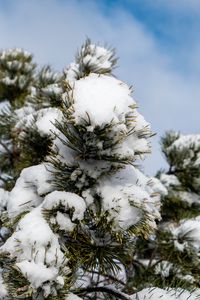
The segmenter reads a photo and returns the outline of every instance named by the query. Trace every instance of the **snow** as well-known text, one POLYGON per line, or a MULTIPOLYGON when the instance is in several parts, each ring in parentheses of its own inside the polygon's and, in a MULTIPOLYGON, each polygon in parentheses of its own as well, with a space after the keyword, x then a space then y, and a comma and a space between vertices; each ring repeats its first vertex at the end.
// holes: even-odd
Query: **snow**
POLYGON ((6 209, 6 207, 9 197, 9 192, 1 188, 0 189, 0 213, 6 209))
MULTIPOLYGON (((29 106, 24 106, 20 108, 15 110, 14 112, 16 116, 20 123, 21 121, 22 123, 22 119, 23 120, 33 113, 34 113, 34 111, 33 107, 29 106)), ((16 127, 17 129, 17 125, 15 125, 16 127)))
POLYGON ((51 178, 52 174, 47 170, 51 167, 47 164, 42 164, 33 166, 23 169, 14 187, 9 195, 9 200, 7 204, 7 209, 9 217, 13 218, 25 211, 31 210, 33 207, 37 207, 42 201, 42 195, 52 191, 51 178))
POLYGON ((17 48, 15 49, 9 49, 0 52, 0 59, 2 70, 1 75, 0 82, 8 86, 16 86, 20 88, 21 89, 29 87, 29 80, 35 67, 35 64, 32 63, 32 55, 22 49, 17 48))
POLYGON ((15 79, 10 79, 9 77, 5 77, 1 79, 1 82, 7 85, 14 85, 16 83, 17 79, 17 77, 13 78, 15 79))
POLYGON ((74 82, 79 79, 87 75, 88 75, 87 72, 91 72, 99 74, 111 73, 114 63, 114 51, 92 44, 88 44, 82 48, 79 55, 76 57, 76 62, 71 63, 68 68, 64 71, 66 76, 67 81, 73 86, 74 82))
POLYGON ((41 206, 39 206, 28 213, 19 221, 16 230, 13 234, 5 243, 1 248, 1 251, 6 251, 10 252, 12 257, 16 257, 18 263, 25 260, 30 261, 34 260, 37 263, 45 263, 51 266, 60 265, 64 262, 64 257, 60 249, 58 238, 52 231, 48 224, 43 217, 42 212, 41 206))
POLYGON ((113 220, 114 218, 116 228, 117 230, 122 229, 127 229, 132 226, 143 220, 145 214, 146 218, 147 214, 150 221, 152 221, 151 226, 155 226, 154 221, 155 218, 160 218, 159 209, 159 197, 157 198, 153 190, 148 183, 149 179, 143 175, 140 171, 136 169, 132 166, 127 166, 119 172, 112 176, 107 179, 100 180, 98 185, 94 189, 95 191, 90 190, 84 191, 83 196, 85 198, 87 205, 92 205, 93 199, 93 193, 96 194, 96 193, 100 195, 102 199, 102 209, 108 213, 109 211, 108 220, 113 220))
POLYGON ((86 47, 87 48, 82 48, 82 55, 85 51, 90 52, 85 56, 83 58, 83 62, 85 65, 89 65, 96 66, 96 68, 107 69, 109 70, 112 66, 112 64, 111 60, 113 56, 113 51, 108 50, 105 48, 91 44, 86 47))
MULTIPOLYGON (((84 200, 76 194, 58 191, 55 191, 50 193, 43 200, 41 197, 41 204, 35 208, 34 208, 21 219, 18 224, 15 231, 0 249, 1 252, 10 252, 11 257, 15 257, 17 262, 16 264, 21 271, 31 284, 32 287, 37 288, 43 285, 44 282, 49 281, 55 282, 59 284, 63 282, 63 278, 59 276, 61 268, 62 270, 67 261, 59 246, 58 236, 54 234, 48 224, 45 220, 43 214, 43 210, 56 208, 60 204, 65 207, 66 210, 72 207, 72 221, 81 220, 83 219, 86 206, 84 200)), ((39 167, 32 171, 32 167, 25 169, 21 177, 28 179, 28 178, 32 177, 32 185, 29 187, 32 188, 35 183, 35 189, 37 189, 37 193, 46 189, 38 177, 38 183, 34 175, 34 171, 39 174, 40 167, 42 171, 46 170, 43 165, 39 165, 39 167)), ((56 220, 62 230, 73 230, 74 225, 69 218, 69 215, 57 212, 56 220)), ((24 182, 19 183, 19 178, 18 180, 18 184, 21 189, 20 194, 16 193, 19 198, 22 197, 21 202, 26 198, 27 201, 26 192, 28 196, 32 191, 27 193, 27 189, 23 186, 24 182)), ((47 294, 48 289, 45 284, 44 288, 47 294)), ((16 213, 19 213, 20 206, 16 209, 16 213)), ((13 191, 10 192, 13 196, 13 191)), ((12 200, 15 202, 16 198, 12 200)))
MULTIPOLYGON (((190 275, 189 274, 185 275, 182 275, 181 269, 177 267, 178 266, 173 264, 169 261, 163 260, 159 260, 159 258, 155 259, 151 259, 153 260, 145 259, 139 259, 139 261, 148 271, 148 268, 154 268, 154 271, 156 275, 161 275, 162 278, 167 277, 168 277, 172 274, 176 276, 178 278, 180 278, 186 281, 193 282, 194 282, 194 278, 190 275)), ((149 238, 148 238, 149 240, 151 239, 149 238)), ((154 238, 153 240, 155 240, 154 238)))
POLYGON ((38 130, 41 134, 51 134, 52 131, 56 131, 54 124, 57 119, 57 121, 61 120, 62 116, 62 114, 60 110, 55 108, 48 108, 44 109, 41 109, 39 112, 37 116, 37 120, 35 124, 37 126, 38 130))
MULTIPOLYGON (((72 221, 81 220, 84 218, 84 214, 86 209, 86 205, 84 199, 77 195, 73 193, 61 191, 54 191, 46 196, 42 205, 43 209, 47 210, 51 210, 57 208, 59 209, 59 205, 60 206, 66 210, 72 209, 73 213, 72 214, 72 221)), ((64 213, 64 214, 58 211, 57 214, 56 218, 56 222, 59 226, 61 230, 73 231, 75 224, 72 223, 70 219, 68 214, 64 213)), ((55 222, 54 220, 51 221, 55 222)))
POLYGON ((168 193, 166 188, 158 178, 152 177, 151 179, 150 177, 149 183, 153 188, 153 190, 161 195, 165 196, 168 193))
POLYGON ((5 227, 1 227, 0 230, 0 246, 1 246, 11 233, 9 229, 5 227))
POLYGON ((115 124, 121 121, 124 121, 125 116, 130 110, 129 106, 135 103, 131 97, 131 93, 129 87, 121 81, 116 79, 116 78, 104 75, 92 74, 88 76, 75 82, 73 91, 74 107, 74 115, 76 122, 81 124, 83 119, 89 120, 88 119, 87 113, 90 118, 92 126, 101 126, 105 124, 109 124, 113 120, 115 124))
POLYGON ((31 54, 23 49, 21 48, 9 48, 11 49, 7 49, 1 52, 0 53, 0 59, 5 59, 9 56, 14 58, 18 58, 17 57, 22 55, 27 58, 27 59, 31 57, 31 54))
POLYGON ((23 262, 16 263, 16 265, 20 270, 25 277, 30 281, 33 288, 37 288, 41 286, 44 282, 53 280, 55 281, 58 275, 58 271, 56 268, 52 267, 47 268, 44 264, 38 263, 37 264, 33 261, 21 261, 23 262))
POLYGON ((197 300, 198 298, 198 293, 194 292, 192 293, 188 291, 180 289, 170 289, 166 290, 155 287, 150 287, 152 288, 146 288, 139 292, 135 294, 130 297, 131 300, 156 300, 160 299, 165 300, 197 300))
POLYGON ((2 300, 6 300, 7 292, 5 285, 3 281, 2 275, 2 271, 0 268, 0 299, 2 300))
POLYGON ((16 123, 15 128, 17 130, 23 130, 25 126, 27 128, 31 128, 34 124, 41 135, 49 135, 54 136, 53 132, 57 132, 57 130, 54 125, 55 121, 61 121, 62 117, 62 113, 59 109, 55 108, 48 108, 40 109, 40 110, 36 112, 29 110, 29 112, 27 115, 27 110, 26 108, 22 108, 18 110, 17 109, 16 113, 18 116, 19 121, 16 123))
POLYGON ((189 134, 187 135, 180 135, 180 137, 174 141, 172 145, 169 147, 175 147, 180 149, 189 148, 192 146, 194 146, 195 149, 199 149, 200 145, 200 134, 189 134))
MULTIPOLYGON (((143 158, 142 154, 149 153, 151 152, 151 147, 149 141, 148 142, 147 138, 142 138, 138 137, 138 133, 137 132, 129 135, 118 145, 116 147, 112 152, 113 154, 117 154, 123 158, 124 156, 128 157, 126 156, 132 157, 137 154, 137 158, 139 157, 140 159, 143 158)), ((145 133, 148 135, 149 128, 148 131, 145 133)), ((137 123, 137 118, 136 121, 137 123)))
POLYGON ((180 186, 180 183, 178 179, 175 175, 173 175, 163 174, 165 173, 161 174, 160 179, 160 180, 166 188, 169 188, 171 186, 180 186))
POLYGON ((175 226, 170 228, 172 229, 170 230, 173 235, 175 239, 174 244, 177 249, 178 250, 182 252, 182 251, 187 250, 187 249, 192 247, 196 252, 200 252, 200 216, 195 218, 186 220, 182 220, 179 225, 180 226, 175 227, 175 226))
POLYGON ((68 68, 64 71, 66 76, 67 81, 71 84, 72 88, 74 83, 78 78, 79 76, 79 64, 73 63, 71 63, 68 68))
POLYGON ((42 207, 39 206, 28 213, 18 222, 16 230, 0 249, 0 252, 9 252, 12 258, 16 258, 16 264, 24 275, 30 282, 31 286, 36 287, 42 286, 43 283, 50 280, 59 284, 63 284, 63 278, 59 275, 62 268, 63 271, 65 265, 65 272, 69 272, 66 266, 67 260, 60 248, 58 236, 54 234, 42 214, 42 207))
MULTIPOLYGON (((76 157, 77 157, 77 152, 76 152, 70 148, 66 146, 67 142, 67 138, 60 132, 59 132, 57 137, 53 140, 52 144, 52 148, 53 152, 57 153, 57 158, 58 158, 60 162, 70 164, 68 165, 73 165, 76 157)), ((56 132, 55 130, 54 132, 56 132)), ((78 161, 78 158, 77 159, 78 161)))
MULTIPOLYGON (((83 135, 88 147, 96 149, 95 153, 100 162, 94 161, 95 157, 91 157, 84 161, 77 155, 77 151, 73 150, 67 146, 68 142, 66 137, 60 132, 56 131, 56 137, 53 141, 52 150, 57 151, 57 159, 69 165, 77 165, 77 169, 70 179, 79 177, 75 184, 80 188, 86 180, 87 177, 97 178, 103 171, 110 170, 110 163, 105 168, 105 163, 103 159, 114 155, 119 159, 133 161, 136 159, 141 158, 143 154, 150 152, 150 144, 147 138, 151 135, 150 126, 138 112, 135 108, 136 106, 135 102, 132 98, 130 89, 127 85, 113 77, 104 75, 90 74, 90 75, 75 82, 72 92, 63 94, 63 100, 67 105, 71 114, 70 119, 77 125, 84 126, 87 132, 83 135), (109 146, 108 143, 100 138, 94 130, 99 129, 105 130, 104 127, 111 124, 113 126, 106 132, 107 136, 113 144, 109 146), (82 172, 82 184, 81 180, 79 172, 82 172), (85 124, 84 119, 88 121, 88 124, 85 124), (102 160, 100 161, 101 156, 102 160)), ((58 116, 58 121, 63 122, 58 116)))
POLYGON ((1 115, 4 111, 8 111, 10 108, 10 104, 8 100, 3 100, 5 101, 1 101, 0 104, 0 113, 1 115))
POLYGON ((61 74, 60 74, 56 72, 52 71, 51 67, 48 65, 46 66, 44 66, 37 75, 39 78, 39 82, 41 79, 41 84, 46 83, 50 83, 59 81, 61 78, 61 74))
POLYGON ((79 268, 77 274, 77 279, 73 287, 74 291, 78 290, 82 288, 86 288, 86 290, 88 286, 93 286, 93 284, 98 282, 98 286, 106 286, 113 290, 117 290, 115 291, 123 289, 126 282, 127 281, 126 270, 122 263, 118 262, 120 261, 115 260, 116 266, 117 264, 117 269, 115 273, 115 277, 116 281, 111 283, 111 281, 109 277, 111 275, 112 277, 112 272, 109 272, 109 271, 105 274, 99 274, 98 269, 96 269, 94 273, 88 272, 83 269, 79 268))
POLYGON ((53 217, 50 220, 50 221, 52 224, 57 223, 59 226, 60 230, 69 231, 67 232, 73 231, 73 228, 74 230, 76 224, 72 223, 68 215, 64 213, 60 213, 58 210, 55 220, 53 217))
POLYGON ((197 193, 182 191, 180 191, 174 194, 177 194, 181 200, 182 201, 186 202, 190 205, 193 205, 191 204, 195 203, 199 205, 200 205, 200 195, 196 194, 197 193))
POLYGON ((116 147, 106 146, 106 142, 98 139, 100 138, 94 134, 94 138, 90 142, 98 151, 99 155, 105 156, 116 155, 122 159, 127 156, 132 161, 135 154, 138 156, 142 154, 150 152, 150 145, 147 139, 151 134, 150 126, 138 112, 136 109, 136 104, 132 97, 130 88, 123 82, 111 76, 105 75, 99 75, 93 73, 75 82, 72 90, 68 95, 64 97, 64 101, 73 102, 69 109, 71 111, 73 120, 76 125, 84 126, 88 133, 93 133, 95 128, 100 128, 104 129, 108 125, 112 126, 107 135, 116 147))
POLYGON ((99 193, 102 197, 102 201, 103 203, 102 207, 104 211, 109 211, 110 215, 109 219, 115 219, 119 223, 119 227, 124 228, 122 229, 127 229, 141 221, 143 216, 142 211, 140 208, 140 204, 138 200, 139 194, 141 192, 141 198, 146 199, 144 198, 149 196, 144 194, 140 189, 136 190, 137 187, 132 188, 129 189, 120 185, 113 185, 112 183, 106 182, 105 185, 101 185, 98 190, 99 193), (130 203, 131 199, 133 202, 133 204, 130 203), (132 200, 131 198, 132 193, 132 200))
POLYGON ((43 206, 44 209, 50 210, 60 205, 62 205, 66 210, 69 208, 74 208, 73 219, 73 220, 77 219, 81 220, 82 219, 86 208, 84 200, 79 196, 73 193, 61 191, 54 191, 46 196, 44 199, 43 206))
MULTIPOLYGON (((177 277, 182 279, 183 280, 188 281, 190 283, 194 283, 195 282, 195 278, 191 275, 187 274, 187 275, 182 276, 184 275, 178 275, 177 277)), ((199 294, 200 296, 200 293, 199 294)))
POLYGON ((64 279, 61 275, 61 273, 67 274, 69 271, 68 267, 66 266, 67 260, 60 248, 59 240, 57 235, 53 233, 47 222, 45 220, 43 214, 43 208, 41 204, 37 207, 31 210, 31 212, 26 214, 19 222, 14 233, 7 240, 4 245, 0 248, 0 252, 9 252, 11 256, 16 258, 16 266, 20 269, 22 273, 29 281, 31 286, 34 288, 42 287, 46 296, 48 296, 51 292, 51 285, 55 283, 61 287, 64 283, 64 279))
POLYGON ((42 92, 47 94, 48 95, 54 94, 58 95, 62 93, 62 88, 59 87, 58 84, 54 83, 55 84, 49 84, 47 87, 43 88, 42 87, 42 92))
POLYGON ((164 186, 168 189, 168 192, 172 193, 172 197, 178 197, 181 201, 186 202, 188 203, 186 204, 192 205, 193 203, 200 204, 200 195, 197 194, 193 192, 189 192, 182 190, 181 189, 181 184, 177 177, 175 175, 161 174, 160 179, 160 180, 164 186), (176 188, 178 189, 173 189, 176 188))
MULTIPOLYGON (((190 134, 188 135, 180 135, 180 137, 176 140, 167 148, 167 152, 169 153, 175 151, 173 150, 180 151, 185 151, 185 153, 183 161, 183 167, 186 168, 191 165, 196 167, 200 167, 200 134, 190 134)), ((200 178, 198 177, 197 176, 196 184, 199 188, 200 181, 200 178)))
POLYGON ((155 274, 161 274, 163 278, 164 277, 168 277, 170 274, 170 272, 173 268, 173 264, 168 261, 161 261, 161 262, 156 264, 155 269, 155 274))

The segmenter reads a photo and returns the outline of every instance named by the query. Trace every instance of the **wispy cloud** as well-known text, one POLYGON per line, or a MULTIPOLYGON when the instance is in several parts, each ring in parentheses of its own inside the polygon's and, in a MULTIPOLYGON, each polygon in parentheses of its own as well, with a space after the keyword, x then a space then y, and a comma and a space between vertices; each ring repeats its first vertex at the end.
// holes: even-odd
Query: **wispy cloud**
MULTIPOLYGON (((77 49, 88 35, 95 42, 105 42, 116 47, 120 66, 116 71, 118 76, 134 86, 135 91, 134 98, 139 102, 140 110, 151 123, 154 132, 158 132, 158 136, 168 129, 179 130, 186 133, 198 131, 200 104, 199 100, 200 96, 199 77, 200 66, 199 61, 200 40, 195 33, 190 37, 188 46, 187 40, 179 45, 170 48, 169 40, 165 50, 165 43, 146 22, 134 15, 134 9, 130 12, 124 5, 123 9, 116 5, 112 6, 112 10, 106 13, 106 8, 101 9, 98 1, 62 0, 8 0, 7 5, 0 10, 0 47, 3 48, 16 46, 25 48, 35 54, 36 61, 42 64, 50 63, 57 69, 61 69, 71 61, 77 49)), ((146 164, 146 171, 152 173, 164 165, 159 149, 157 136, 154 143, 153 154, 146 164)), ((151 7, 150 14, 153 10, 158 10, 161 0, 150 1, 157 5, 155 9, 151 7)), ((166 9, 174 11, 176 7, 170 6, 166 9)), ((146 0, 140 2, 148 8, 146 0)), ((180 2, 181 1, 161 1, 170 3, 180 2)), ((200 1, 182 1, 194 3, 200 1)), ((163 31, 170 30, 163 27, 163 31)))

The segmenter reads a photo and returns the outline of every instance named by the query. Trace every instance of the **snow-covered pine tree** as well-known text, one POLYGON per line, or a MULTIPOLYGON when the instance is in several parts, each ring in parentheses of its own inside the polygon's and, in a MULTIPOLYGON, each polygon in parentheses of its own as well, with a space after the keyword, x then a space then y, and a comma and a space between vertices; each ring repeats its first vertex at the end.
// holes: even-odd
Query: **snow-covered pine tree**
POLYGON ((15 111, 16 120, 14 128, 14 133, 17 134, 18 147, 20 154, 19 152, 18 170, 22 170, 24 168, 34 164, 37 164, 43 161, 49 150, 51 143, 52 138, 50 134, 44 128, 40 130, 41 126, 41 118, 42 120, 44 115, 48 114, 49 123, 53 117, 54 120, 54 111, 52 111, 52 107, 57 108, 61 106, 61 97, 63 90, 62 85, 62 81, 63 75, 60 73, 54 72, 50 66, 44 66, 38 71, 37 69, 34 75, 34 80, 32 88, 32 92, 27 98, 26 106, 25 104, 21 109, 15 111))
MULTIPOLYGON (((20 299, 38 300, 49 299, 69 300, 88 299, 135 299, 135 295, 129 296, 133 291, 127 283, 137 236, 147 236, 156 227, 155 220, 159 218, 159 196, 155 191, 151 181, 136 168, 136 161, 150 151, 149 138, 151 134, 149 125, 137 111, 136 104, 131 95, 131 90, 126 84, 112 76, 111 72, 116 62, 114 52, 86 41, 75 61, 65 72, 61 106, 38 110, 36 123, 38 132, 48 134, 52 137, 51 150, 44 162, 24 169, 11 192, 1 191, 0 201, 6 208, 13 233, 0 249, 1 255, 0 297, 7 300, 20 299)), ((19 122, 17 128, 24 124, 19 122)))
POLYGON ((0 52, 0 181, 1 185, 8 189, 12 187, 21 170, 25 167, 30 165, 39 163, 46 155, 50 141, 48 137, 44 134, 41 136, 36 128, 37 114, 38 109, 54 106, 59 106, 60 96, 62 92, 61 83, 62 76, 52 71, 50 67, 46 66, 38 71, 34 62, 31 54, 21 49, 9 49, 0 52), (23 128, 23 135, 21 129, 16 126, 19 122, 23 128), (27 130, 27 121, 29 125, 27 130))
MULTIPOLYGON (((1 51, 0 56, 0 186, 10 190, 13 186, 22 169, 33 164, 37 164, 41 162, 47 154, 49 146, 51 142, 50 136, 44 133, 40 133, 37 129, 37 111, 42 108, 46 108, 53 105, 59 105, 58 94, 63 92, 60 86, 62 76, 52 71, 49 66, 44 67, 40 70, 37 70, 32 55, 22 49, 10 49, 1 51)), ((9 227, 6 211, 6 203, 4 199, 0 206, 1 215, 0 218, 0 245, 4 242, 10 231, 6 228, 9 227)), ((5 194, 4 190, 0 189, 0 194, 5 194)))
POLYGON ((12 181, 15 176, 15 166, 18 156, 12 130, 14 124, 13 111, 20 108, 25 104, 25 100, 27 96, 30 92, 30 88, 32 84, 33 80, 33 73, 36 66, 32 60, 32 55, 25 51, 21 49, 9 49, 0 52, 0 180, 2 185, 9 185, 12 181))
MULTIPOLYGON (((139 288, 151 285, 155 287, 164 288, 168 287, 175 288, 184 288, 190 290, 199 289, 200 258, 200 135, 196 134, 190 135, 182 135, 172 131, 167 133, 162 139, 162 150, 169 165, 168 172, 160 171, 157 175, 167 190, 163 192, 161 211, 162 220, 158 223, 158 230, 147 242, 139 238, 135 263, 136 276, 134 278, 139 288)), ((195 292, 199 297, 200 291, 195 292)), ((193 299, 194 295, 187 299, 193 299)), ((153 298, 144 298, 148 300, 153 298)))

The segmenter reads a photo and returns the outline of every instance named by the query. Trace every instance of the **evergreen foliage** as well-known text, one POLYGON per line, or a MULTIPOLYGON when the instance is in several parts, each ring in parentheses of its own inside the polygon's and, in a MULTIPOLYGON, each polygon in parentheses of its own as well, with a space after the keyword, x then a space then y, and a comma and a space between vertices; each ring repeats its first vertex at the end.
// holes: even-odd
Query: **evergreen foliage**
POLYGON ((153 135, 149 125, 137 110, 137 105, 132 96, 132 89, 112 75, 117 61, 114 50, 92 44, 88 38, 77 54, 73 63, 61 73, 55 73, 50 66, 45 66, 38 70, 32 60, 32 55, 20 49, 3 50, 0 55, 0 172, 2 184, 0 191, 0 300, 14 300, 18 299, 37 300, 110 300, 155 300, 198 299, 198 291, 193 290, 198 288, 200 236, 200 205, 200 135, 183 136, 170 131, 162 140, 162 150, 169 164, 168 172, 160 171, 156 178, 148 178, 137 167, 140 159, 150 152, 149 138, 153 135))
POLYGON ((102 47, 98 45, 95 45, 91 43, 90 39, 87 39, 86 41, 78 52, 75 59, 75 62, 71 63, 69 67, 64 71, 65 75, 66 78, 69 83, 73 85, 74 81, 84 77, 85 76, 89 75, 90 73, 103 74, 111 74, 114 67, 116 66, 117 60, 114 49, 107 49, 102 47))
POLYGON ((18 154, 16 148, 15 139, 14 135, 12 131, 15 123, 14 110, 18 109, 24 105, 26 97, 30 92, 31 85, 33 80, 33 76, 34 70, 36 66, 32 60, 32 55, 21 49, 8 49, 10 50, 0 51, 0 100, 1 104, 0 109, 0 139, 1 143, 0 154, 0 178, 3 183, 9 185, 12 180, 15 176, 15 163, 18 159, 18 154))
POLYGON ((0 52, 0 138, 0 184, 6 188, 11 189, 22 169, 27 166, 41 162, 47 154, 50 143, 50 137, 46 134, 41 135, 35 126, 37 115, 37 111, 42 108, 46 108, 60 105, 60 94, 62 93, 61 80, 61 76, 51 70, 50 66, 46 66, 38 71, 34 62, 31 54, 21 49, 9 49, 0 52), (28 129, 25 123, 23 129, 16 125, 24 120, 29 119, 28 129))
POLYGON ((147 241, 140 239, 138 241, 136 257, 137 263, 135 267, 137 276, 133 278, 134 282, 137 277, 138 287, 148 287, 151 285, 163 288, 169 287, 176 288, 185 288, 191 291, 199 288, 200 260, 199 262, 200 240, 200 232, 199 230, 200 214, 200 137, 198 134, 190 135, 183 135, 171 131, 166 133, 161 142, 163 152, 169 165, 169 170, 166 172, 162 171, 158 172, 158 177, 165 186, 166 191, 163 190, 161 213, 162 218, 158 225, 158 229, 154 235, 147 241))
POLYGON ((18 132, 18 140, 22 165, 26 167, 32 158, 33 165, 24 169, 10 192, 1 189, 0 199, 2 214, 2 225, 8 229, 1 247, 2 294, 5 299, 68 299, 128 299, 133 290, 128 285, 129 267, 135 247, 136 237, 147 235, 155 229, 155 221, 159 216, 159 195, 155 194, 155 188, 151 181, 138 170, 135 165, 138 159, 151 151, 148 139, 151 135, 150 126, 137 111, 135 102, 131 96, 131 89, 124 83, 112 76, 111 72, 116 62, 114 51, 92 44, 88 39, 75 59, 76 71, 71 66, 59 77, 52 75, 49 67, 43 68, 34 78, 38 78, 34 84, 26 103, 16 113, 20 116, 14 124, 14 132, 18 132), (43 83, 44 77, 48 87, 43 83), (37 153, 41 160, 37 160, 37 153))
POLYGON ((25 96, 29 94, 30 90, 31 82, 32 84, 34 70, 36 66, 32 60, 32 55, 25 51, 21 49, 10 49, 5 51, 1 51, 0 56, 0 101, 3 101, 7 100, 12 103, 14 108, 19 108, 24 104, 25 96))

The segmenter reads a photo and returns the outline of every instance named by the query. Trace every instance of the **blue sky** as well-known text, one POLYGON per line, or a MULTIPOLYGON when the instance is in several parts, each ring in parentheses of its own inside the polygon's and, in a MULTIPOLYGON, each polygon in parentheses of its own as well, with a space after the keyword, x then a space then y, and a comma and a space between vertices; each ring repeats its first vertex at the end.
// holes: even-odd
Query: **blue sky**
POLYGON ((36 62, 43 64, 49 63, 57 70, 61 70, 73 60, 74 54, 84 41, 86 36, 90 37, 92 41, 110 45, 116 48, 119 59, 118 67, 115 73, 118 77, 134 87, 134 99, 138 102, 140 111, 151 124, 152 130, 158 134, 152 141, 152 154, 143 164, 147 173, 154 174, 159 168, 167 166, 159 150, 159 140, 166 130, 172 129, 186 133, 199 133, 200 93, 200 1, 196 0, 57 0, 0 0, 0 48, 17 47, 22 47, 34 54, 36 62))

